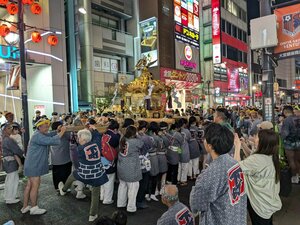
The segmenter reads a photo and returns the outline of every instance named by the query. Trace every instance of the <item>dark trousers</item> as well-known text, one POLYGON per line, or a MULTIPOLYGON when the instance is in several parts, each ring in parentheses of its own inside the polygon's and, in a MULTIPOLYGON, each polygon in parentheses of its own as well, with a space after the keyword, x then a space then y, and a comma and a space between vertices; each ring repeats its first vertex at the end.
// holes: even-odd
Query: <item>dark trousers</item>
POLYGON ((142 180, 139 181, 139 189, 137 195, 137 203, 141 203, 145 201, 145 197, 147 190, 149 181, 150 173, 151 172, 145 172, 147 173, 142 173, 142 180))
POLYGON ((173 183, 171 184, 177 185, 178 168, 178 164, 176 165, 174 165, 168 164, 167 178, 166 179, 167 181, 173 183))
POLYGON ((55 189, 58 189, 58 185, 60 181, 61 182, 65 183, 67 179, 71 173, 72 167, 72 162, 67 163, 62 165, 53 165, 52 170, 52 174, 53 182, 55 189))
POLYGON ((253 225, 273 225, 272 221, 272 217, 269 219, 265 219, 259 216, 253 209, 249 201, 249 199, 247 205, 247 206, 249 214, 252 224, 253 225))
POLYGON ((156 176, 151 176, 149 177, 149 181, 148 185, 147 194, 154 195, 155 193, 156 188, 157 184, 158 175, 156 176))

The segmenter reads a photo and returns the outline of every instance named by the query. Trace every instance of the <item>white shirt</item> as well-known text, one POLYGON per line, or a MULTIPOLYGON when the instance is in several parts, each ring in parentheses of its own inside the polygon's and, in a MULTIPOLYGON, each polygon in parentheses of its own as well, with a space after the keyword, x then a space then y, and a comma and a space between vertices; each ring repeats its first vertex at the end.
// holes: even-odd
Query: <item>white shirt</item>
POLYGON ((269 219, 275 212, 280 210, 282 206, 281 200, 279 196, 280 186, 280 182, 275 183, 275 175, 276 173, 272 158, 272 156, 254 153, 244 160, 239 163, 244 173, 245 178, 246 190, 247 195, 252 207, 257 214, 261 217, 265 219, 269 219))
POLYGON ((6 120, 5 116, 2 115, 0 118, 0 125, 2 125, 2 124, 6 123, 7 120, 6 120))

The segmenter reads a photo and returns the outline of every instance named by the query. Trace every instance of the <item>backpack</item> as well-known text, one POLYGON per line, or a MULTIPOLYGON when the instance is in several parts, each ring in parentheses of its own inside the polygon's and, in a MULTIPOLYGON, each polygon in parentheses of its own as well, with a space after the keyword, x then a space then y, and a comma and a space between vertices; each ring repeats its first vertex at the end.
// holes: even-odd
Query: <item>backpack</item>
POLYGON ((117 150, 111 146, 110 146, 109 142, 111 138, 111 136, 107 134, 103 134, 101 142, 102 146, 102 156, 106 158, 106 159, 110 161, 114 161, 116 159, 117 155, 117 150))

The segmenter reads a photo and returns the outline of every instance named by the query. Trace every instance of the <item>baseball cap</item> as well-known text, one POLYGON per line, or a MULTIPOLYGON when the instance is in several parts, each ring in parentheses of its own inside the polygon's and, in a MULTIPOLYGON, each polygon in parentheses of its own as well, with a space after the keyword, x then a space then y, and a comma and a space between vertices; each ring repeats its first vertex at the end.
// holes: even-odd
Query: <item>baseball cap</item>
POLYGON ((262 130, 269 130, 274 128, 273 124, 269 121, 264 121, 256 126, 258 127, 258 128, 262 130))

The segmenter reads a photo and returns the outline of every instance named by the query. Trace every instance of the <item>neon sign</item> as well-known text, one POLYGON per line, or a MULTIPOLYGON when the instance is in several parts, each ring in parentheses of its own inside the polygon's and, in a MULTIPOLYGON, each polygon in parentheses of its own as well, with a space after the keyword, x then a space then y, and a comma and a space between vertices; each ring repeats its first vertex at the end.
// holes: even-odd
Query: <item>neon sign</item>
POLYGON ((20 58, 19 49, 13 46, 0 45, 0 58, 4 59, 8 59, 17 60, 20 58))

